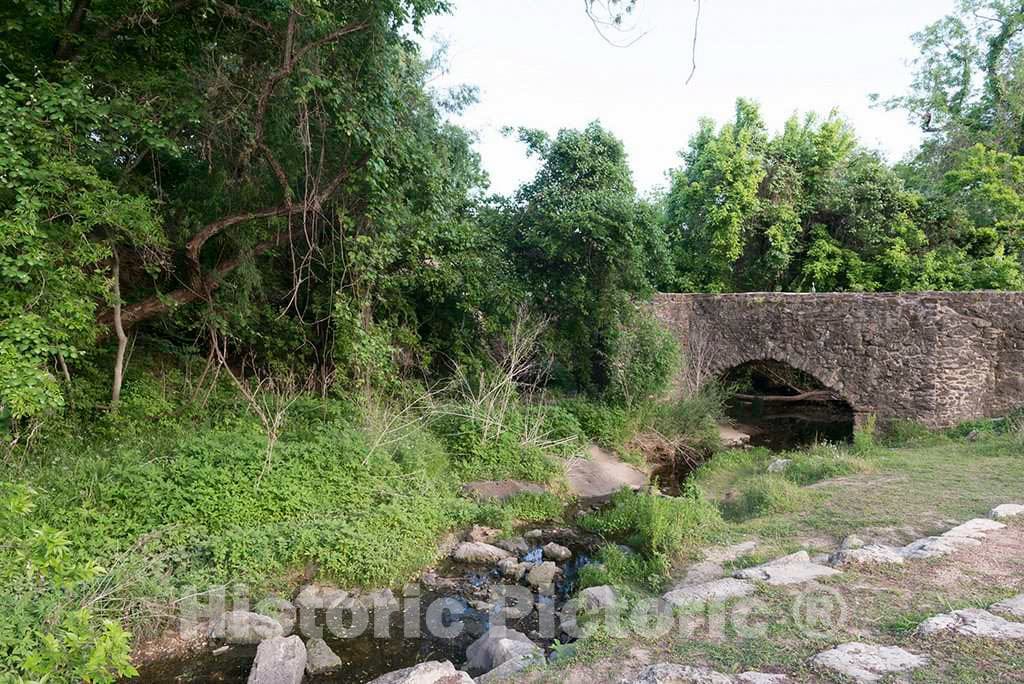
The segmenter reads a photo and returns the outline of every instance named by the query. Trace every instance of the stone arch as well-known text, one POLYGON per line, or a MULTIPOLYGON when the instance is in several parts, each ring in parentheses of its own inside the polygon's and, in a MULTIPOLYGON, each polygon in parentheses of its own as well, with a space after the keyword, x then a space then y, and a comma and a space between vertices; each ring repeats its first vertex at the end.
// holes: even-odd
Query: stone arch
POLYGON ((854 415, 864 412, 848 394, 846 385, 841 377, 824 369, 815 369, 801 359, 787 358, 780 354, 772 356, 762 356, 752 353, 734 355, 715 364, 713 379, 719 379, 733 371, 752 364, 769 362, 783 365, 807 375, 819 384, 821 388, 832 392, 838 400, 849 406, 850 410, 854 415))

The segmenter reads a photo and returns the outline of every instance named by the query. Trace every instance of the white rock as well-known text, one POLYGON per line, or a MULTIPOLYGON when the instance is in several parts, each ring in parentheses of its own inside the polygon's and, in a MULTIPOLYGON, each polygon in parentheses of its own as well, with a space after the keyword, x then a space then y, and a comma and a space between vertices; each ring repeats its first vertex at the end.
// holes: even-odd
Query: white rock
POLYGON ((856 535, 849 535, 842 541, 840 548, 843 550, 858 549, 863 547, 867 544, 865 541, 856 535))
POLYGON ((995 612, 1009 615, 1013 617, 1024 619, 1024 593, 1017 596, 997 603, 990 607, 990 610, 995 612))
POLYGON ((489 672, 510 660, 529 657, 538 653, 543 659, 543 651, 523 633, 507 627, 493 627, 476 640, 466 650, 466 668, 472 671, 489 672))
POLYGON ((984 539, 987 533, 992 531, 1004 529, 1006 525, 987 518, 977 518, 966 522, 940 535, 944 538, 968 538, 980 540, 984 539))
POLYGON ((473 684, 473 679, 466 673, 455 669, 451 662, 445 661, 428 661, 415 666, 388 673, 373 680, 368 684, 473 684))
POLYGON ((761 673, 757 672, 746 672, 740 674, 735 677, 736 684, 786 684, 789 680, 786 675, 761 673))
POLYGON ((901 549, 889 546, 873 544, 857 548, 842 549, 831 555, 828 561, 830 565, 837 567, 854 565, 904 564, 905 558, 901 549))
POLYGON ((918 634, 922 636, 930 636, 945 632, 951 632, 959 635, 998 640, 1024 640, 1024 623, 1010 622, 983 609, 966 609, 936 616, 925 621, 918 627, 918 634))
POLYGON ((726 675, 704 668, 668 663, 661 663, 646 667, 633 677, 621 680, 621 684, 680 684, 684 683, 703 684, 733 684, 733 679, 726 675))
POLYGON ((248 684, 300 684, 306 667, 307 653, 300 636, 294 635, 287 637, 276 637, 263 641, 259 644, 253 666, 248 678, 248 684))
POLYGON ((456 546, 451 555, 454 560, 465 563, 485 565, 495 564, 503 559, 512 556, 509 552, 496 546, 481 542, 462 542, 456 546))
POLYGON ((843 644, 814 656, 810 662, 814 667, 839 673, 858 682, 878 682, 888 675, 905 672, 924 666, 929 660, 925 657, 915 655, 897 647, 890 647, 854 642, 843 644))
POLYGON ((515 682, 512 676, 534 665, 541 665, 545 663, 542 650, 537 652, 507 660, 497 667, 475 679, 476 684, 487 684, 498 681, 515 682))
POLYGON ((351 598, 348 592, 334 587, 319 585, 306 585, 300 591, 295 600, 295 607, 301 611, 332 610, 351 598))
POLYGON ((305 667, 306 671, 310 676, 314 676, 328 673, 333 671, 342 665, 342 660, 328 645, 323 639, 317 638, 308 639, 306 646, 306 662, 305 667))
POLYGON ((236 610, 223 613, 211 623, 210 632, 210 637, 217 641, 223 641, 230 644, 249 645, 258 644, 265 640, 283 636, 284 632, 282 625, 271 617, 247 611, 236 610))
POLYGON ((747 672, 734 676, 724 674, 702 667, 697 667, 668 663, 661 663, 646 667, 634 676, 622 679, 620 684, 783 684, 789 680, 783 675, 767 674, 755 672, 747 672))
POLYGON ((735 578, 762 581, 772 585, 787 585, 807 582, 818 578, 837 575, 839 571, 827 566, 811 562, 807 551, 800 551, 761 565, 737 571, 734 575, 735 578))
POLYGON ((551 586, 558 571, 557 565, 550 561, 546 561, 531 568, 527 574, 527 580, 530 585, 539 589, 543 589, 551 586))
POLYGON ((989 512, 989 517, 993 519, 1004 519, 1024 515, 1024 505, 1018 504, 1004 504, 996 507, 989 512))
POLYGON ((976 518, 953 528, 939 536, 920 539, 914 541, 902 548, 900 552, 906 559, 912 560, 934 558, 950 554, 963 547, 980 546, 988 532, 1004 529, 1006 525, 987 518, 976 518))
POLYGON ((589 612, 595 612, 612 608, 617 602, 618 598, 614 588, 608 585, 602 586, 590 587, 579 592, 579 599, 584 611, 589 612))
POLYGON ((554 542, 550 542, 543 547, 543 554, 544 558, 554 561, 560 561, 558 562, 569 560, 572 556, 571 550, 564 546, 558 544, 554 542))
POLYGON ((943 556, 953 553, 959 548, 965 546, 975 546, 980 545, 980 541, 968 538, 947 538, 941 537, 929 537, 916 540, 903 547, 900 552, 906 559, 911 560, 929 559, 943 556))
POLYGON ((725 578, 699 584, 680 587, 668 592, 662 597, 665 602, 675 607, 681 607, 692 606, 703 603, 713 603, 722 602, 731 598, 751 595, 757 589, 753 583, 731 578, 725 578))
POLYGON ((780 473, 786 470, 787 467, 793 462, 792 459, 777 459, 770 464, 767 469, 767 472, 772 473, 780 473))

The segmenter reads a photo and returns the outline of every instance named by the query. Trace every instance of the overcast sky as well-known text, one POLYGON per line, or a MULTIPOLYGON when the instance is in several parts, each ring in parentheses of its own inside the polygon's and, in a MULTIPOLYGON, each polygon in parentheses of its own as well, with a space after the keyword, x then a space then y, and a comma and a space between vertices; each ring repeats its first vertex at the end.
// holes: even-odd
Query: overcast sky
POLYGON ((537 162, 526 158, 521 144, 500 134, 503 126, 532 126, 554 133, 561 128, 577 128, 597 119, 624 141, 638 188, 645 190, 665 183, 665 171, 673 167, 703 114, 722 122, 731 116, 738 95, 757 100, 770 127, 776 131, 794 111, 826 113, 836 107, 851 121, 864 143, 882 150, 891 160, 899 159, 919 142, 919 130, 901 113, 871 109, 868 94, 903 94, 912 76, 907 62, 916 54, 909 35, 951 11, 955 0, 704 0, 698 38, 697 71, 689 86, 684 84, 691 68, 691 45, 695 6, 694 0, 643 0, 632 23, 645 35, 628 49, 610 46, 595 30, 584 13, 582 0, 458 0, 452 15, 430 20, 424 35, 441 37, 449 43, 449 73, 434 81, 436 87, 465 83, 480 87, 480 101, 458 120, 479 135, 478 148, 495 192, 509 193, 534 174, 537 162))

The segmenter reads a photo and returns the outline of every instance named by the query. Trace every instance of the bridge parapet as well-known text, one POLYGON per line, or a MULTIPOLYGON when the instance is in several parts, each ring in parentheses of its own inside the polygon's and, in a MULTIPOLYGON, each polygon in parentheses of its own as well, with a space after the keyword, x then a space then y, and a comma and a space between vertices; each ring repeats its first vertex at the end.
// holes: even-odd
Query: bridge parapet
POLYGON ((898 419, 916 420, 932 427, 945 427, 964 420, 1003 415, 1024 404, 1024 293, 986 292, 957 293, 943 292, 905 293, 821 293, 657 294, 652 305, 655 316, 674 332, 685 350, 693 338, 703 338, 707 367, 716 375, 750 361, 775 360, 805 371, 842 396, 859 415, 875 414, 882 422, 898 419))

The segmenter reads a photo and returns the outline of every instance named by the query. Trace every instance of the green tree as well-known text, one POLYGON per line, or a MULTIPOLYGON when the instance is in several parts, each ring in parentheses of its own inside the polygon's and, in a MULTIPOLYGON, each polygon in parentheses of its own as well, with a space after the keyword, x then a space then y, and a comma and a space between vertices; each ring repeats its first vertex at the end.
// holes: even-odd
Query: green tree
POLYGON ((622 143, 596 122, 581 130, 561 130, 553 140, 537 130, 520 130, 520 138, 543 162, 534 180, 520 188, 510 209, 508 238, 511 253, 534 307, 554 321, 552 342, 555 355, 575 386, 591 391, 601 391, 609 382, 610 337, 630 304, 629 297, 652 292, 651 272, 660 269, 643 250, 662 241, 651 208, 637 198, 622 143))

